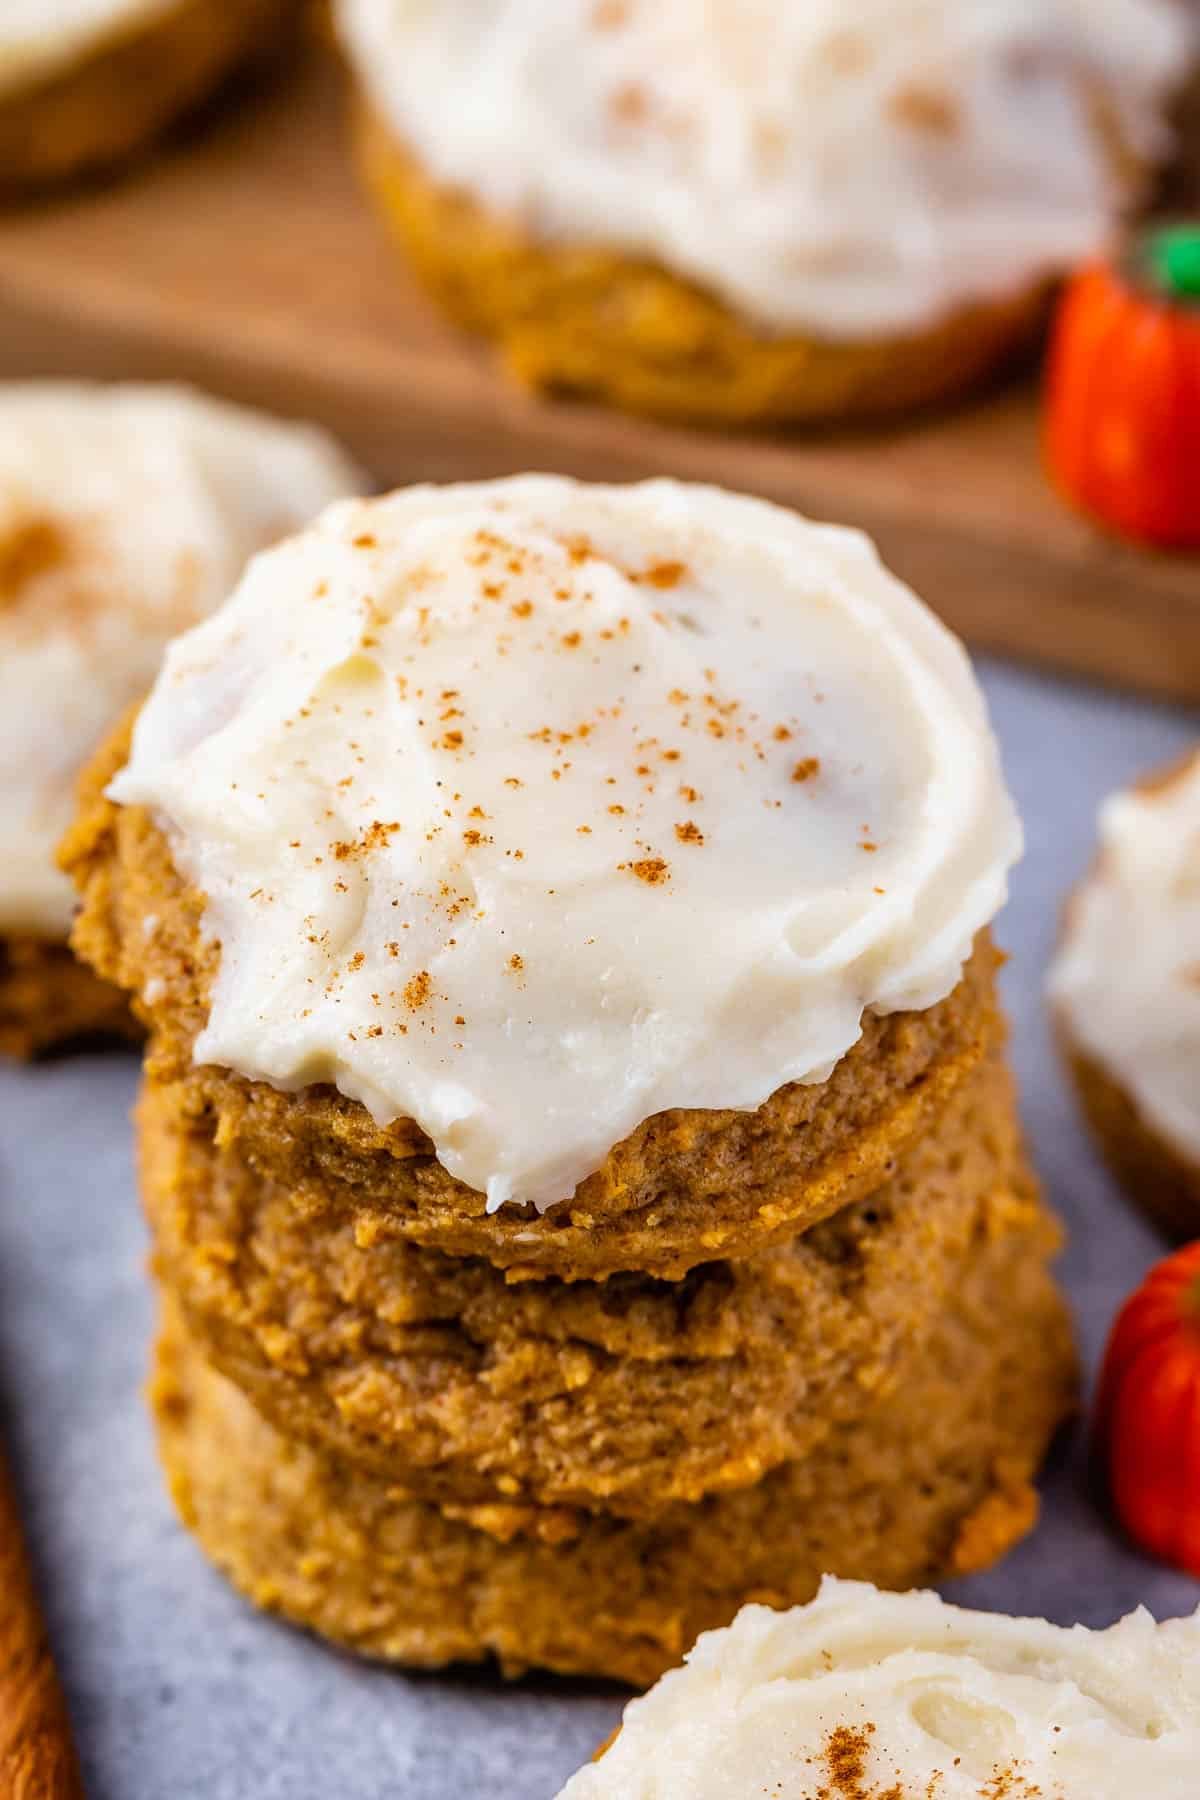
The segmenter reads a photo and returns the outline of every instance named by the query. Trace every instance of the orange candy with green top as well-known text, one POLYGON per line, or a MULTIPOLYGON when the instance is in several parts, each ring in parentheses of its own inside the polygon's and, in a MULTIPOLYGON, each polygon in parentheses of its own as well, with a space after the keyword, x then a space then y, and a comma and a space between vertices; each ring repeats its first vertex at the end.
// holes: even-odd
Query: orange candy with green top
POLYGON ((1071 501, 1117 532, 1143 542, 1181 549, 1200 549, 1200 221, 1196 222, 1151 227, 1136 241, 1121 264, 1098 263, 1084 269, 1070 283, 1061 303, 1051 347, 1047 388, 1047 455, 1053 478, 1071 501))

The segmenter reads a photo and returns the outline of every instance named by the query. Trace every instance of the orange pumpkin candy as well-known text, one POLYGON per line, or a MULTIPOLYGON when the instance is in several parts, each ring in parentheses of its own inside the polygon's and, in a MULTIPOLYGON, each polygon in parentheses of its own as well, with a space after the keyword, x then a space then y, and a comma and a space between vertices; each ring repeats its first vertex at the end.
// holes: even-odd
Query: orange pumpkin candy
POLYGON ((1120 533, 1151 543, 1179 548, 1200 548, 1200 224, 1152 229, 1135 243, 1123 264, 1096 263, 1074 277, 1061 301, 1051 345, 1047 381, 1046 452, 1052 477, 1071 501, 1120 533))
POLYGON ((1131 1537, 1154 1555, 1200 1578, 1200 1242, 1195 1242, 1160 1262, 1121 1310, 1111 1334, 1101 1377, 1096 1411, 1096 1440, 1114 1510, 1131 1537))

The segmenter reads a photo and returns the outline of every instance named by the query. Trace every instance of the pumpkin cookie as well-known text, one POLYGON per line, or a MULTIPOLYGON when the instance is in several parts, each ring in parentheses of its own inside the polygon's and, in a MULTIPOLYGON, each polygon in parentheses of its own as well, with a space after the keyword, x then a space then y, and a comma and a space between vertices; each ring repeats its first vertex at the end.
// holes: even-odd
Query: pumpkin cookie
POLYGON ((113 987, 73 962, 65 948, 75 900, 70 881, 54 866, 55 845, 73 815, 76 774, 116 719, 153 679, 168 638, 203 618, 228 593, 250 555, 356 484, 355 473, 325 437, 174 388, 17 384, 0 388, 0 760, 6 801, 0 824, 0 1049, 22 1056, 88 1033, 132 1030, 128 1007, 113 987))
POLYGON ((142 1034, 122 993, 79 962, 64 943, 29 936, 11 935, 0 940, 0 1055, 26 1060, 60 1045, 96 1038, 127 1038, 135 1042, 142 1034))
POLYGON ((1100 813, 1100 848, 1095 864, 1071 897, 1049 989, 1063 1050, 1088 1122, 1113 1171, 1132 1199, 1175 1239, 1192 1238, 1200 1231, 1200 751, 1175 766, 1108 800, 1100 813))
POLYGON ((208 98, 236 67, 274 47, 300 14, 300 0, 60 0, 20 7, 14 19, 0 9, 0 196, 24 193, 117 164, 141 150, 208 98))
POLYGON ((467 0, 416 9, 387 0, 338 0, 341 35, 364 97, 360 138, 365 176, 419 276, 456 321, 495 340, 514 375, 534 387, 591 395, 664 418, 739 425, 849 419, 910 409, 966 390, 1035 338, 1051 282, 1101 245, 1170 143, 1166 110, 1187 69, 1192 26, 1171 0, 1129 0, 1081 8, 1071 0, 989 5, 985 27, 974 4, 790 6, 729 0, 606 0, 548 9, 532 0, 502 0, 479 28, 467 0))
POLYGON ((530 388, 599 400, 668 421, 732 426, 805 425, 908 412, 965 392, 1030 351, 1045 324, 1050 290, 1043 282, 1004 300, 962 306, 930 327, 853 341, 791 331, 776 335, 742 317, 717 294, 660 266, 611 249, 543 245, 504 216, 493 216, 459 189, 436 183, 373 110, 362 109, 356 128, 359 162, 367 185, 419 279, 456 323, 497 343, 509 374, 530 388))
POLYGON ((871 1586, 828 1578, 810 1604, 783 1614, 748 1606, 729 1628, 703 1636, 688 1654, 686 1667, 668 1673, 647 1697, 629 1703, 619 1733, 563 1789, 558 1800, 730 1800, 749 1795, 842 1797, 941 1800, 1097 1800, 1100 1795, 1154 1794, 1156 1800, 1193 1800, 1200 1749, 1200 1614, 1157 1624, 1143 1608, 1103 1632, 951 1607, 931 1592, 888 1595, 871 1586))
POLYGON ((864 1421, 835 1428, 804 1460, 784 1465, 750 1489, 667 1510, 647 1524, 521 1506, 450 1510, 395 1497, 387 1483, 274 1431, 237 1388, 210 1369, 169 1314, 153 1391, 163 1457, 176 1504, 210 1555, 253 1600, 367 1655, 423 1666, 495 1655, 509 1675, 533 1666, 647 1683, 676 1661, 700 1631, 728 1623, 747 1599, 782 1607, 810 1599, 826 1571, 900 1587, 987 1565, 1030 1528, 1037 1513, 1031 1478, 1074 1393, 1074 1365, 1065 1310, 1044 1269, 1045 1235, 1035 1230, 979 1256, 929 1340, 912 1357, 902 1385, 864 1421))
POLYGON ((510 1286, 486 1260, 453 1260, 389 1235, 386 1214, 354 1220, 299 1209, 287 1188, 262 1178, 179 1107, 171 1090, 150 1084, 139 1107, 143 1197, 155 1238, 157 1270, 184 1313, 193 1339, 283 1433, 321 1443, 419 1497, 460 1503, 517 1500, 596 1507, 630 1516, 653 1515, 669 1502, 751 1484, 778 1463, 808 1454, 835 1422, 858 1417, 892 1389, 975 1255, 1006 1232, 1030 1230, 1037 1217, 1037 1191, 1023 1154, 1010 1074, 997 1055, 959 1089, 942 1116, 883 1187, 790 1243, 740 1261, 702 1264, 678 1285, 626 1273, 604 1283, 543 1281, 510 1286))
POLYGON ((613 489, 532 476, 488 485, 416 489, 328 512, 311 531, 256 563, 222 614, 176 643, 134 733, 100 758, 65 855, 84 896, 74 945, 99 973, 133 993, 153 1036, 147 1068, 259 1175, 287 1185, 300 1205, 386 1226, 417 1244, 537 1274, 598 1278, 626 1268, 662 1276, 783 1241, 875 1187, 996 1041, 995 956, 987 932, 1021 840, 980 695, 960 646, 877 561, 868 541, 743 497, 667 482, 613 489))

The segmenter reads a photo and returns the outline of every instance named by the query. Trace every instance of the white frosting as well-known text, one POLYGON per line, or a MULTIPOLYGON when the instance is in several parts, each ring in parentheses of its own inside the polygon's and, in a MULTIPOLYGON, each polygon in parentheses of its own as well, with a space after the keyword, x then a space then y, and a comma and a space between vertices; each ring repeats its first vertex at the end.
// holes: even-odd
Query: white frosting
POLYGON ((1128 196, 1128 171, 1097 124, 1101 109, 1117 123, 1126 148, 1150 162, 1164 150, 1163 100, 1184 73, 1192 23, 1174 0, 667 0, 338 0, 342 36, 375 105, 436 179, 458 186, 546 241, 591 242, 650 257, 718 292, 762 327, 852 338, 925 326, 963 303, 1010 296, 1101 248, 1128 196))
POLYGON ((0 0, 0 95, 34 85, 106 48, 112 41, 179 7, 181 0, 0 0))
POLYGON ((746 1800, 751 1794, 786 1800, 860 1796, 888 1800, 1169 1800, 1195 1800, 1200 1766, 1200 1615, 1157 1625, 1142 1609, 1103 1632, 959 1609, 924 1591, 898 1595, 828 1577, 810 1605, 782 1613, 748 1605, 729 1628, 701 1636, 684 1665, 626 1707, 622 1731, 601 1759, 570 1779, 558 1800, 746 1800))
POLYGON ((1100 813, 1098 862, 1072 899, 1060 950, 1051 974, 1050 992, 1076 1041, 1132 1095, 1148 1121, 1189 1158, 1200 1160, 1200 751, 1185 771, 1157 792, 1124 791, 1107 799, 1100 813))
POLYGON ((75 775, 122 710, 151 686, 168 638, 202 619, 229 592, 250 555, 360 485, 354 470, 323 434, 271 420, 176 388, 20 384, 0 387, 0 929, 65 938, 74 905, 71 883, 54 865, 55 846, 73 816, 75 775))
POLYGON ((665 481, 612 489, 531 476, 493 484, 417 489, 332 510, 308 533, 255 562, 226 608, 172 648, 113 795, 155 809, 186 872, 208 897, 208 926, 222 944, 219 976, 196 1056, 286 1088, 330 1080, 382 1122, 407 1114, 424 1127, 445 1167, 498 1205, 512 1197, 544 1207, 568 1195, 641 1120, 668 1107, 755 1107, 783 1082, 821 1080, 858 1036, 863 1009, 925 1008, 952 990, 976 934, 1000 906, 1021 836, 975 682, 961 647, 880 564, 868 540, 751 499, 665 481))

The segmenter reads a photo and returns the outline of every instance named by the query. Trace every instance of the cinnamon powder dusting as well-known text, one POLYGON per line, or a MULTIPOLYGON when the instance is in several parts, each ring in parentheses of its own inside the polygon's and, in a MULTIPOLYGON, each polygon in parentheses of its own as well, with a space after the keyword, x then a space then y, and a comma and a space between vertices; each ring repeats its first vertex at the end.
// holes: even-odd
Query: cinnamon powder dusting
POLYGON ((895 1783, 884 1791, 867 1784, 867 1764, 871 1739, 876 1729, 873 1723, 861 1727, 839 1726, 831 1731, 823 1747, 822 1756, 827 1780, 817 1791, 815 1800, 906 1800, 902 1788, 895 1783))
POLYGON ((618 865, 619 869, 630 872, 638 879, 649 885, 661 885, 670 880, 670 866, 662 857, 648 857, 637 861, 618 865))
POLYGON ((897 91, 892 100, 889 109, 893 118, 905 126, 943 137, 953 137, 960 130, 960 116, 958 107, 952 96, 930 89, 912 86, 897 91))
POLYGON ((417 1011, 428 1003, 431 996, 432 982, 428 971, 422 970, 414 974, 405 985, 402 995, 405 1004, 411 1011, 417 1011))
POLYGON ((1015 1764, 1010 1764, 1002 1769, 998 1767, 981 1791, 981 1800, 1049 1800, 1040 1786, 1030 1782, 1021 1774, 1015 1764))
POLYGON ((39 576, 63 564, 69 555, 69 547, 64 533, 53 520, 34 517, 20 522, 14 529, 0 537, 0 608, 16 600, 27 585, 39 576))
POLYGON ((683 579, 687 572, 684 564, 678 561, 663 561, 653 565, 642 572, 640 576, 633 578, 644 582, 657 590, 664 591, 676 587, 683 579))
MULTIPOLYGON (((859 1726, 841 1725, 831 1730, 822 1747, 819 1759, 825 1778, 815 1792, 812 1800, 937 1800, 943 1788, 944 1770, 934 1770, 919 1794, 897 1781, 884 1788, 875 1786, 868 1776, 868 1760, 876 1727, 873 1722, 859 1726)), ((1021 1772, 1017 1762, 994 1767, 992 1774, 978 1790, 979 1800, 1050 1800, 1042 1787, 1029 1781, 1021 1772)))
POLYGON ((645 90, 636 83, 630 82, 620 87, 613 95, 611 105, 613 115, 621 122, 632 125, 641 124, 648 114, 648 104, 645 90))
POLYGON ((820 759, 814 756, 810 756, 799 761, 794 765, 790 779, 795 783, 803 783, 819 774, 821 766, 820 759))

